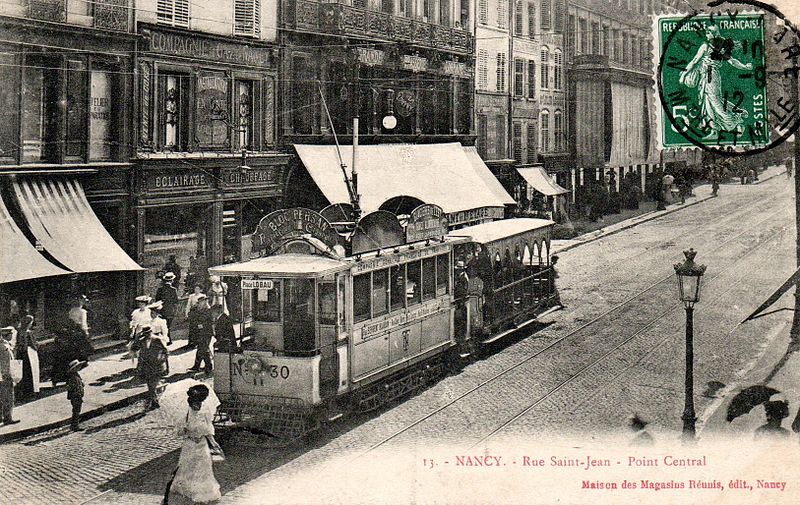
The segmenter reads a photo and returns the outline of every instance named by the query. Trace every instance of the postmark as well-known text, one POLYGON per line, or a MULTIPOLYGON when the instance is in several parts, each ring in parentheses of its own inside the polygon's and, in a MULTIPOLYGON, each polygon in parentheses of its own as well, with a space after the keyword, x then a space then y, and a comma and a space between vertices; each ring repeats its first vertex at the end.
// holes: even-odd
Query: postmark
POLYGON ((657 112, 658 139, 660 149, 671 150, 696 147, 724 155, 752 154, 770 149, 784 142, 800 125, 800 118, 797 95, 791 89, 797 86, 800 54, 800 38, 795 27, 773 7, 753 1, 743 0, 730 2, 713 2, 701 11, 683 15, 663 15, 655 18, 654 31, 657 93, 660 103, 657 112))

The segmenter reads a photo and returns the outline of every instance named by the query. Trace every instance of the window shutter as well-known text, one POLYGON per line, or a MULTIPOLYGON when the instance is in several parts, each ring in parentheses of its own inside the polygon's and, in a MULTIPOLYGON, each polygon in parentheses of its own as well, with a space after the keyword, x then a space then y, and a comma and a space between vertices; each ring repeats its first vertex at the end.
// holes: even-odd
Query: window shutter
POLYGON ((522 127, 521 123, 515 122, 513 125, 513 157, 517 162, 521 163, 523 162, 522 155, 522 127))
POLYGON ((535 98, 536 78, 535 80, 536 74, 535 69, 536 65, 534 60, 528 60, 528 74, 527 78, 528 82, 528 90, 527 97, 532 99, 535 98))
POLYGON ((515 35, 521 36, 523 31, 523 5, 522 0, 515 0, 515 9, 514 13, 515 19, 515 35))
POLYGON ((175 26, 188 27, 189 23, 189 0, 158 0, 157 5, 157 21, 160 23, 175 26))
POLYGON ((505 91, 506 87, 505 85, 506 73, 506 53, 498 53, 497 56, 496 81, 496 91, 505 91))
POLYGON ((234 7, 234 35, 257 36, 260 34, 260 0, 235 0, 234 7))
POLYGON ((531 39, 535 38, 536 31, 536 8, 534 2, 528 2, 528 35, 531 39))
POLYGON ((483 24, 488 24, 488 0, 479 0, 479 22, 483 24))
POLYGON ((564 5, 562 0, 556 0, 554 8, 554 31, 559 32, 559 33, 564 31, 564 5))
POLYGON ((514 79, 514 95, 518 97, 522 97, 524 93, 524 63, 522 59, 515 59, 514 64, 514 70, 515 74, 514 79))
POLYGON ((536 158, 537 141, 535 123, 528 123, 527 128, 527 163, 534 163, 536 158))
POLYGON ((488 86, 488 51, 484 49, 480 49, 478 52, 478 88, 482 90, 487 90, 488 86))
POLYGON ((189 0, 174 0, 175 10, 175 16, 174 25, 179 26, 188 27, 189 23, 189 0))
POLYGON ((508 18, 508 0, 498 0, 497 9, 497 26, 502 29, 508 28, 508 18))
POLYGON ((541 6, 540 17, 541 15, 540 25, 542 30, 549 30, 551 27, 551 0, 541 0, 541 6))

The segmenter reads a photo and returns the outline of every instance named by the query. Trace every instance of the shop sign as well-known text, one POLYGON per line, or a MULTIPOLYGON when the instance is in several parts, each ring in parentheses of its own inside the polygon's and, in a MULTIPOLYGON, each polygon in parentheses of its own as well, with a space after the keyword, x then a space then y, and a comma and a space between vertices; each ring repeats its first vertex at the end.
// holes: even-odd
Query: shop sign
POLYGON ((251 290, 260 289, 270 290, 274 288, 274 281, 270 279, 242 279, 241 284, 241 289, 247 289, 251 290))
POLYGON ((403 69, 412 71, 413 72, 422 72, 427 70, 428 62, 426 58, 414 55, 402 55, 402 65, 403 69))
POLYGON ((272 253, 289 240, 307 237, 315 238, 332 249, 338 242, 338 234, 328 221, 320 214, 311 210, 302 208, 294 208, 275 211, 261 219, 252 237, 252 251, 267 255, 272 253))
POLYGON ((469 77, 466 65, 463 63, 448 60, 444 60, 442 67, 442 72, 447 75, 465 78, 469 77))
POLYGON ((162 32, 157 30, 147 29, 141 31, 146 44, 146 51, 192 58, 206 59, 216 62, 225 62, 253 66, 266 67, 270 66, 270 50, 266 48, 251 47, 243 44, 238 44, 207 38, 200 38, 195 35, 188 35, 177 33, 162 32))
POLYGON ((358 60, 362 64, 369 66, 375 66, 382 65, 385 60, 385 52, 380 50, 371 48, 360 47, 354 49, 358 60))
POLYGON ((565 106, 565 100, 563 95, 555 95, 546 93, 542 93, 541 98, 541 105, 558 106, 565 106))
POLYGON ((356 274, 374 270, 386 268, 390 266, 398 265, 444 253, 450 251, 450 246, 446 244, 441 244, 433 245, 420 248, 412 249, 395 254, 387 254, 367 259, 357 262, 353 268, 353 273, 356 274))
POLYGON ((417 207, 411 212, 406 228, 406 239, 407 243, 424 240, 430 238, 437 238, 446 235, 448 230, 448 223, 447 216, 441 207, 431 204, 424 204, 417 207))
POLYGON ((395 105, 398 115, 407 118, 415 111, 416 105, 416 96, 414 92, 409 90, 400 90, 395 97, 395 105))
POLYGON ((482 207, 480 208, 467 210, 448 214, 448 220, 450 226, 468 223, 472 223, 476 221, 486 221, 500 219, 504 218, 504 208, 500 207, 482 207))
POLYGON ((190 172, 167 174, 160 173, 147 175, 147 188, 154 190, 191 189, 211 187, 213 178, 204 172, 198 171, 190 172))
POLYGON ((240 185, 244 186, 248 185, 277 184, 277 175, 275 169, 269 168, 262 169, 250 168, 244 171, 237 169, 230 170, 225 173, 224 180, 227 185, 240 185))

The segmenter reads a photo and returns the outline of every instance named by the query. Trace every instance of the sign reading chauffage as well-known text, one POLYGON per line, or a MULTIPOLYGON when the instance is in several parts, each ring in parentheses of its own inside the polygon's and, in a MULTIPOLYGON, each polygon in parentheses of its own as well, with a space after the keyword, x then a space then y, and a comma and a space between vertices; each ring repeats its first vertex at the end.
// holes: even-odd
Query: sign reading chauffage
POLYGON ((262 218, 252 237, 252 251, 266 255, 270 254, 276 250, 282 245, 291 240, 309 236, 320 241, 332 249, 338 242, 338 235, 329 222, 320 214, 311 210, 302 208, 295 208, 275 211, 262 218))

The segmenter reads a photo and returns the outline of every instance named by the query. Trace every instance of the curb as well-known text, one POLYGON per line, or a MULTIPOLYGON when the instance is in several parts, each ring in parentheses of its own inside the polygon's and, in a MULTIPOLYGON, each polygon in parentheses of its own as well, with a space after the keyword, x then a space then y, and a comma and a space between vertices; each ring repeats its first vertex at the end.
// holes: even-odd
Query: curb
MULTIPOLYGON (((94 418, 111 411, 120 409, 133 404, 142 399, 146 398, 148 392, 145 391, 135 394, 85 412, 81 412, 81 422, 94 418)), ((71 419, 68 418, 50 423, 2 435, 0 435, 0 444, 16 441, 34 435, 70 425, 71 419)))
MULTIPOLYGON (((597 235, 580 240, 580 236, 573 240, 579 239, 577 243, 566 245, 556 250, 552 251, 553 254, 565 252, 567 251, 631 228, 643 223, 645 223, 666 215, 671 214, 717 197, 709 195, 704 197, 700 197, 692 202, 688 202, 681 205, 661 211, 653 211, 631 219, 631 222, 612 230, 604 232, 602 227, 597 235)), ((785 170, 761 179, 755 184, 759 184, 784 174, 785 170)), ((598 231, 588 233, 583 236, 594 234, 598 231)))

